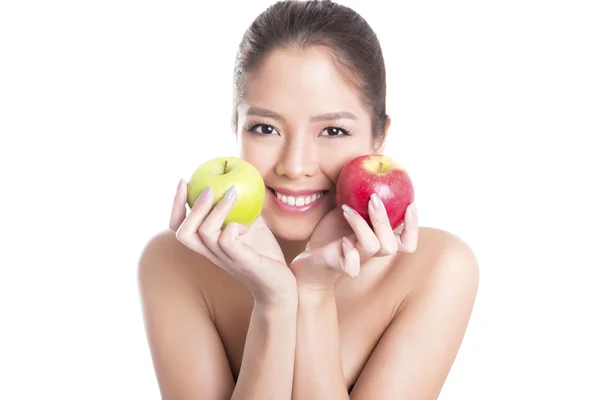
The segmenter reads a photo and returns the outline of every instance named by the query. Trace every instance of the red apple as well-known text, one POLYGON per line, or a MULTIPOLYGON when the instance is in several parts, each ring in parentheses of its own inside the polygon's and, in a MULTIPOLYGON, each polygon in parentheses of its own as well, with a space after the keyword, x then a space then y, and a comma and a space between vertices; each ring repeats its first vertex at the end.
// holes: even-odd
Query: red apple
POLYGON ((414 192, 412 183, 408 174, 404 168, 390 157, 383 155, 363 155, 352 160, 343 168, 338 178, 336 186, 336 200, 337 206, 341 210, 342 204, 346 204, 358 212, 366 221, 372 229, 368 211, 368 204, 372 193, 376 194, 382 201, 386 209, 392 229, 398 228, 403 221, 407 209, 414 199, 414 192))

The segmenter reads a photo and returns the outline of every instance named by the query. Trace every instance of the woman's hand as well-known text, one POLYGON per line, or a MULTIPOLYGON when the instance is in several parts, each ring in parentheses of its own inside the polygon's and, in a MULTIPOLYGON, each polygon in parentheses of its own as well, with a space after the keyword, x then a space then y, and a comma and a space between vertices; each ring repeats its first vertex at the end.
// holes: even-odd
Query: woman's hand
POLYGON ((186 217, 187 185, 183 179, 179 185, 174 200, 169 227, 175 232, 178 240, 190 249, 202 255, 218 266, 232 275, 244 284, 254 296, 255 300, 266 303, 297 298, 296 281, 288 267, 281 249, 272 233, 261 216, 250 226, 230 222, 221 230, 224 221, 236 199, 236 190, 233 186, 211 211, 214 199, 214 193, 209 187, 200 195, 186 217))
POLYGON ((416 250, 418 238, 418 219, 414 203, 409 206, 406 212, 403 225, 394 231, 390 225, 385 207, 379 198, 373 193, 369 202, 368 211, 373 228, 355 211, 346 205, 343 206, 343 217, 337 208, 328 213, 319 223, 311 236, 307 250, 296 257, 291 264, 290 268, 298 280, 298 284, 308 288, 322 290, 331 288, 343 272, 352 277, 358 276, 361 264, 373 257, 387 256, 400 252, 412 253, 416 250))

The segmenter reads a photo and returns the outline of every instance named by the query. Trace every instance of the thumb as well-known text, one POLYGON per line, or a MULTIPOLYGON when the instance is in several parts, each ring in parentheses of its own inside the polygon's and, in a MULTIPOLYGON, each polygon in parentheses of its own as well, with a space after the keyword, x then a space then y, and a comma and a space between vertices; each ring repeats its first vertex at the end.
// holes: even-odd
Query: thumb
POLYGON ((232 222, 227 224, 220 237, 219 242, 220 246, 229 257, 233 261, 237 264, 246 265, 252 265, 259 260, 259 256, 252 248, 248 246, 238 238, 248 232, 249 228, 242 224, 232 222))
POLYGON ((296 257, 293 262, 296 265, 306 264, 307 263, 315 267, 338 269, 343 269, 343 264, 344 258, 341 249, 339 251, 336 244, 341 243, 339 240, 326 246, 318 247, 313 249, 309 248, 296 257))

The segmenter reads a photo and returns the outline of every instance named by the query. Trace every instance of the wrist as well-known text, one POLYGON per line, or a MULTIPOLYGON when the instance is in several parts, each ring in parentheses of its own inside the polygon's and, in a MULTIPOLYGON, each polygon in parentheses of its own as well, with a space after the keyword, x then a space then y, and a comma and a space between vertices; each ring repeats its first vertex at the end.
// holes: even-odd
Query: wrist
POLYGON ((298 283, 298 299, 299 305, 306 306, 314 306, 318 307, 328 303, 332 301, 335 302, 335 293, 333 287, 327 288, 316 288, 308 286, 298 283))
POLYGON ((253 294, 255 308, 256 308, 267 313, 276 313, 280 311, 287 312, 297 309, 298 301, 298 291, 295 285, 293 287, 289 287, 288 289, 272 293, 264 294, 253 294))
POLYGON ((271 324, 275 326, 294 326, 297 318, 298 308, 297 299, 295 302, 291 301, 272 303, 266 303, 258 301, 255 301, 253 311, 253 315, 255 316, 264 323, 271 324))

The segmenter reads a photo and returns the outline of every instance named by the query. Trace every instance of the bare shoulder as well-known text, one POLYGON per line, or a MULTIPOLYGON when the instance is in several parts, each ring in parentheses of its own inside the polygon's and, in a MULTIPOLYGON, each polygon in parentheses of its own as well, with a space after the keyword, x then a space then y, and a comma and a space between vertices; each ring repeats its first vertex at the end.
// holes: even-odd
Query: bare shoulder
POLYGON ((433 228, 420 228, 419 232, 420 238, 421 253, 427 253, 427 257, 430 257, 434 267, 441 268, 445 266, 448 268, 460 269, 469 274, 478 275, 478 266, 476 256, 471 247, 460 237, 450 232, 441 229, 433 228))
POLYGON ((479 269, 475 254, 467 243, 456 235, 443 230, 432 228, 420 228, 417 249, 412 253, 399 254, 395 259, 389 273, 394 279, 386 279, 402 296, 400 304, 357 382, 353 392, 353 398, 361 399, 382 398, 396 398, 400 394, 407 398, 437 398, 459 349, 469 322, 478 287, 479 269))
POLYGON ((408 254, 400 254, 395 261, 397 265, 406 264, 419 269, 420 273, 428 274, 439 268, 448 268, 461 269, 464 273, 478 276, 478 266, 476 257, 474 252, 468 244, 460 237, 448 231, 437 228, 427 227, 420 227, 419 231, 418 246, 414 253, 408 254))
POLYGON ((138 260, 138 282, 140 293, 143 297, 150 295, 155 295, 162 292, 159 290, 152 290, 162 282, 168 282, 180 285, 184 283, 189 284, 194 278, 193 269, 190 268, 192 255, 186 252, 183 245, 177 240, 173 232, 166 230, 156 234, 149 239, 142 250, 138 260))
POLYGON ((203 256, 189 249, 177 239, 175 233, 169 230, 164 230, 151 237, 145 245, 138 260, 138 279, 139 285, 150 285, 154 281, 160 281, 166 279, 179 282, 200 292, 203 287, 210 287, 213 280, 223 279, 223 271, 203 256))
POLYGON ((462 238, 448 231, 436 228, 422 227, 419 231, 419 240, 417 250, 411 254, 418 278, 412 291, 415 295, 431 288, 438 283, 450 288, 454 286, 463 291, 474 295, 478 287, 479 275, 479 268, 476 256, 473 250, 462 238))
POLYGON ((427 256, 436 258, 448 256, 455 256, 464 257, 473 261, 475 261, 475 257, 474 253, 468 244, 460 237, 448 231, 436 228, 428 227, 421 227, 419 230, 419 243, 416 253, 420 256, 427 254, 427 256))
POLYGON ((169 230, 165 230, 157 233, 148 240, 142 251, 138 262, 140 274, 145 274, 156 268, 156 264, 161 264, 153 261, 160 260, 179 261, 179 264, 186 264, 192 262, 199 262, 203 261, 203 257, 189 249, 177 240, 175 233, 169 230))
POLYGON ((138 261, 138 278, 139 292, 148 342, 157 378, 163 398, 190 398, 207 396, 213 398, 224 398, 230 396, 233 389, 233 378, 225 349, 214 323, 211 307, 205 296, 204 287, 210 287, 214 280, 220 279, 218 273, 220 269, 202 256, 192 251, 179 242, 172 231, 163 231, 152 237, 144 247, 138 261))
POLYGON ((451 232, 436 228, 422 227, 419 230, 418 247, 413 253, 400 253, 392 261, 392 267, 388 271, 386 278, 391 285, 397 287, 400 302, 404 305, 407 303, 406 299, 420 295, 429 290, 440 290, 444 287, 448 290, 458 290, 473 297, 476 293, 479 281, 479 267, 475 253, 463 239, 451 232))

